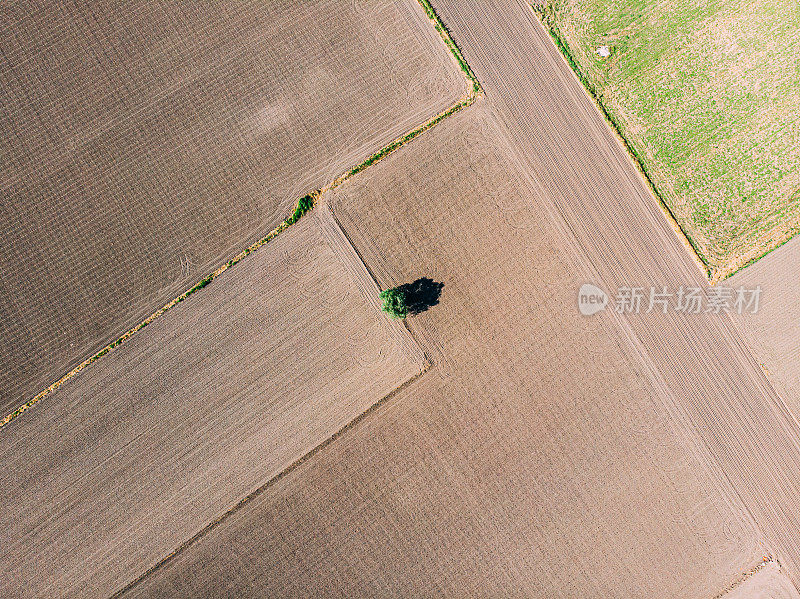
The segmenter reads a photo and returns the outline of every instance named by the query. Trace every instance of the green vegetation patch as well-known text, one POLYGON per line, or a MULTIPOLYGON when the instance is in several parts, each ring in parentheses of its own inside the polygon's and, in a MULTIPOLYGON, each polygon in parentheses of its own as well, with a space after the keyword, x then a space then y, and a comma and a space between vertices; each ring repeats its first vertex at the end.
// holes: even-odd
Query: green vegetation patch
POLYGON ((406 291, 398 287, 380 291, 380 297, 383 301, 382 310, 389 315, 392 319, 405 318, 408 314, 407 295, 406 291))
POLYGON ((627 144, 663 202, 676 219, 715 279, 728 275, 765 254, 800 231, 800 5, 794 0, 715 0, 709 3, 692 0, 549 0, 538 10, 557 44, 627 144))
POLYGON ((313 208, 314 202, 314 198, 312 194, 309 194, 299 199, 298 203, 292 215, 286 219, 286 224, 289 225, 293 224, 299 220, 302 216, 313 208))

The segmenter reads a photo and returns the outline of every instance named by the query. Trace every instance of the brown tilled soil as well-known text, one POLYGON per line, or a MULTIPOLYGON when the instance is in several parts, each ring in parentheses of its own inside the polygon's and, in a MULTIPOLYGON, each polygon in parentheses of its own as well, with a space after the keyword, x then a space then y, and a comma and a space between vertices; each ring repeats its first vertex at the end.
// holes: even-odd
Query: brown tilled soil
POLYGON ((625 153, 524 1, 434 2, 487 92, 485 97, 323 197, 314 214, 316 238, 305 220, 233 271, 156 323, 2 431, 0 451, 12 482, 0 484, 3 530, 0 581, 34 595, 109 594, 133 580, 127 595, 154 597, 377 596, 530 597, 714 597, 770 574, 763 557, 774 556, 797 583, 800 551, 800 430, 726 315, 577 313, 576 296, 581 283, 592 282, 613 295, 621 285, 707 285, 625 153), (359 406, 333 402, 336 423, 312 403, 277 419, 288 427, 271 436, 274 411, 244 385, 281 367, 273 402, 281 403, 292 388, 311 394, 338 380, 365 400, 359 406), (437 303, 407 322, 410 331, 381 319, 365 264, 382 288, 427 277, 443 286, 437 303), (307 459, 276 479, 270 476, 376 399, 363 384, 393 388, 422 367, 422 350, 433 365, 307 459), (247 325, 261 308, 258 283, 276 291, 274 314, 281 314, 274 349, 264 348, 259 327, 247 325), (267 445, 267 466, 258 461, 259 442, 297 432, 312 415, 328 425, 299 439, 290 455, 267 445), (186 307, 207 304, 229 311, 232 328, 186 307), (295 235, 305 239, 305 252, 330 254, 303 270, 295 235), (297 369, 297 336, 320 342, 297 369), (168 558, 172 551, 221 512, 229 515, 168 558), (339 341, 373 321, 375 340, 339 341), (161 336, 183 349, 176 357, 147 340, 161 336), (284 297, 285 288, 326 290, 324 295, 284 297), (301 283, 283 282, 280 255, 301 283), (212 352, 199 352, 190 341, 198 336, 212 344, 212 352), (261 491, 236 508, 237 499, 260 484, 261 491), (353 245, 347 244, 327 208, 331 207, 353 245), (267 351, 294 357, 284 363, 267 351), (355 304, 361 320, 348 322, 355 304), (328 289, 326 276, 343 280, 328 289))
POLYGON ((137 0, 116 8, 96 3, 1 3, 0 8, 0 75, 3 91, 0 137, 3 239, 0 250, 0 409, 3 415, 213 270, 286 217, 300 196, 324 184, 404 132, 444 109, 465 93, 464 79, 415 0, 369 2, 269 2, 161 5, 137 0))
POLYGON ((747 578, 728 593, 718 599, 800 599, 800 594, 792 584, 785 572, 778 564, 771 562, 747 578))
POLYGON ((770 380, 796 418, 800 418, 800 238, 791 241, 721 284, 735 289, 743 286, 747 289, 762 288, 761 299, 757 313, 753 314, 746 310, 740 315, 734 312, 733 317, 743 337, 756 358, 761 364, 770 380))
POLYGON ((244 506, 130 590, 134 597, 376 597, 380 596, 527 597, 711 597, 762 559, 757 533, 741 508, 729 503, 702 459, 675 428, 650 374, 610 314, 589 319, 578 316, 574 297, 583 275, 574 254, 541 205, 546 199, 530 187, 508 153, 508 147, 482 101, 335 191, 327 201, 383 287, 427 277, 444 284, 439 303, 408 322, 433 362, 433 368, 309 461, 244 506))
POLYGON ((402 325, 384 318, 377 304, 377 287, 331 221, 313 213, 197 295, 189 298, 2 430, 0 437, 0 591, 1 597, 105 597, 130 581, 243 498, 423 369, 423 355, 402 325))

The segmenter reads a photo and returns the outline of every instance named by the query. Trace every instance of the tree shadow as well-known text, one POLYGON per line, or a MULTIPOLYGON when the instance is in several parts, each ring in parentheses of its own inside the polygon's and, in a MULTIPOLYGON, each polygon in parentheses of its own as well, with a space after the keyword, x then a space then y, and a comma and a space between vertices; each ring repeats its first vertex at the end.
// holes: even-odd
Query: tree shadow
POLYGON ((438 304, 444 284, 440 282, 436 282, 431 279, 426 277, 422 277, 411 283, 405 283, 398 288, 405 293, 408 315, 411 316, 421 313, 438 304))

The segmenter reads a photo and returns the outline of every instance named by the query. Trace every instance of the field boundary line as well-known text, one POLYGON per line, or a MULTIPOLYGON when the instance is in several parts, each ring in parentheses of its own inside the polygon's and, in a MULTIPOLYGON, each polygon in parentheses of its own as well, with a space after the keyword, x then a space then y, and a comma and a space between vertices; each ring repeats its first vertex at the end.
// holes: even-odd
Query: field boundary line
POLYGON ((763 556, 763 560, 759 562, 732 582, 719 593, 711 599, 722 599, 734 590, 763 569, 770 563, 776 563, 780 568, 780 562, 775 557, 770 554, 763 556))
POLYGON ((685 246, 696 265, 712 285, 722 278, 722 271, 711 266, 706 260, 694 241, 681 226, 672 210, 665 202, 662 195, 653 182, 638 153, 632 145, 623 134, 622 129, 607 107, 601 101, 595 88, 585 75, 569 50, 568 44, 562 37, 553 17, 549 5, 545 2, 539 3, 535 2, 528 2, 528 6, 542 24, 549 35, 593 103, 601 113, 615 136, 621 143, 636 169, 642 177, 665 217, 681 242, 685 246))
POLYGON ((185 550, 231 516, 245 505, 261 495, 275 484, 301 466, 372 414, 403 390, 418 380, 432 368, 433 363, 426 358, 421 370, 409 378, 358 415, 352 420, 344 425, 336 432, 270 478, 264 483, 244 497, 218 517, 206 524, 196 533, 191 537, 183 542, 175 549, 133 580, 111 595, 109 599, 115 599, 120 597, 140 583, 160 568, 168 563, 185 550))
POLYGON ((62 385, 99 359, 121 345, 137 332, 141 330, 167 311, 207 285, 214 279, 268 242, 297 221, 309 210, 313 207, 313 203, 320 192, 316 190, 300 198, 294 212, 266 235, 249 246, 184 292, 164 305, 142 321, 105 346, 93 355, 83 361, 48 387, 4 417, 0 422, 0 429, 5 426, 47 396, 55 391, 62 385))
POLYGON ((439 34, 445 45, 463 72, 471 86, 466 96, 428 120, 395 139, 360 163, 346 171, 320 189, 313 190, 299 199, 293 213, 285 219, 263 237, 244 249, 180 295, 170 301, 137 324, 84 360, 53 383, 0 419, 0 430, 96 361, 121 345, 137 332, 144 328, 161 315, 210 283, 224 272, 273 239, 313 208, 318 198, 324 193, 335 188, 351 177, 379 161, 451 115, 473 104, 477 98, 483 95, 483 90, 471 69, 464 59, 446 27, 428 0, 417 0, 439 34))
MULTIPOLYGON (((328 198, 324 197, 320 200, 321 209, 327 210, 330 218, 344 239, 352 249, 356 257, 377 288, 381 289, 379 282, 373 271, 367 263, 362 254, 336 216, 335 207, 328 198)), ((423 364, 429 364, 431 360, 422 344, 414 333, 405 318, 400 319, 400 321, 414 343, 423 355, 423 364)))
POLYGON ((747 260, 743 263, 737 266, 735 262, 731 269, 731 271, 724 275, 723 279, 729 278, 755 263, 760 261, 768 255, 782 247, 800 235, 800 220, 798 220, 796 225, 792 225, 793 230, 788 232, 775 243, 775 245, 767 250, 762 254, 756 257, 747 260))
POLYGON ((472 85, 472 93, 477 94, 483 93, 482 87, 474 73, 464 58, 458 46, 452 37, 449 30, 436 12, 429 0, 418 0, 431 22, 469 81, 472 85))

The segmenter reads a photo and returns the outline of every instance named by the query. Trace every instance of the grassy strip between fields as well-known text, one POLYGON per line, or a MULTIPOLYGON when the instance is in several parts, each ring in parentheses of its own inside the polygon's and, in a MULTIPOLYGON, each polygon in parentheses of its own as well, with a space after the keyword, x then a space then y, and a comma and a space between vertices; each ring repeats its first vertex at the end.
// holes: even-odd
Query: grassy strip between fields
POLYGON ((472 104, 477 98, 481 90, 480 85, 455 44, 446 28, 427 0, 418 0, 448 48, 453 55, 472 86, 467 96, 421 125, 391 142, 359 164, 348 170, 321 189, 313 191, 299 199, 293 213, 265 236, 248 247, 183 293, 171 301, 77 366, 30 400, 20 406, 0 420, 0 429, 60 387, 64 383, 97 360, 119 346, 134 334, 149 325, 153 320, 207 285, 221 274, 264 245, 297 221, 314 207, 315 202, 323 193, 336 187, 349 178, 377 162, 456 112, 472 104))
POLYGON ((482 89, 478 80, 465 60, 447 28, 435 11, 429 0, 418 0, 437 31, 440 35, 462 70, 472 85, 472 89, 473 93, 481 93, 482 89))
POLYGON ((321 191, 317 190, 301 198, 298 203, 292 215, 287 218, 265 236, 248 247, 183 293, 166 304, 137 325, 84 361, 47 388, 3 418, 0 422, 0 429, 37 403, 43 398, 58 389, 61 385, 100 358, 113 350, 123 343, 134 334, 147 326, 158 317, 196 292, 202 289, 222 273, 271 240, 284 230, 296 222, 307 212, 311 209, 321 191))
POLYGON ((568 45, 559 31, 550 5, 546 3, 542 4, 534 3, 530 5, 534 13, 538 15, 553 41, 599 110, 603 115, 629 154, 635 166, 646 182, 651 192, 658 202, 663 212, 678 236, 690 252, 697 265, 706 276, 713 283, 715 274, 712 268, 696 244, 681 226, 674 214, 655 185, 644 165, 644 161, 636 150, 623 134, 623 130, 609 110, 603 103, 593 84, 584 74, 569 50, 568 45))

